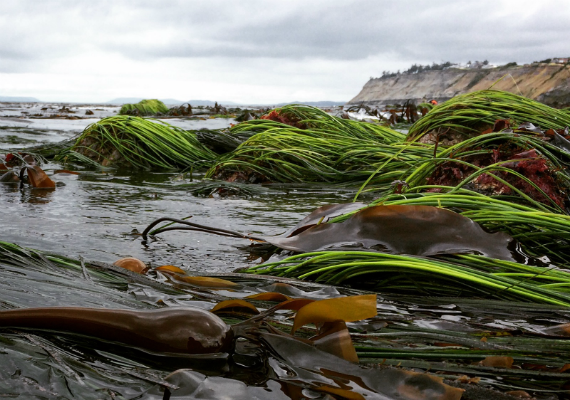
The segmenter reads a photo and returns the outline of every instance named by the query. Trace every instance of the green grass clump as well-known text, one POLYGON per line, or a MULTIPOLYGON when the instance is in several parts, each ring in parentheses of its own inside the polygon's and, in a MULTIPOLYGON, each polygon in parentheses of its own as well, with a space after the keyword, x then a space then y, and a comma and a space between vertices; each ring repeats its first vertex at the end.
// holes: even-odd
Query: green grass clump
POLYGON ((434 131, 444 133, 468 133, 477 134, 488 127, 492 127, 497 119, 509 119, 518 124, 529 122, 539 126, 543 129, 560 129, 570 125, 570 114, 561 110, 555 109, 533 100, 504 91, 494 90, 482 90, 455 97, 433 108, 427 115, 416 122, 409 130, 407 140, 416 140, 428 133, 434 131))
POLYGON ((421 294, 425 295, 457 297, 466 296, 483 296, 496 299, 525 301, 570 307, 570 273, 563 271, 486 258, 481 256, 467 255, 459 255, 447 260, 361 251, 321 251, 292 256, 279 261, 267 263, 250 268, 244 272, 259 274, 269 274, 282 277, 304 279, 335 285, 343 284, 354 285, 385 293, 421 294))
POLYGON ((431 151, 429 147, 417 144, 398 143, 389 145, 370 140, 351 138, 346 136, 287 126, 279 126, 254 135, 232 152, 220 158, 216 166, 207 172, 206 177, 213 177, 221 171, 253 171, 266 177, 275 182, 362 182, 376 169, 378 164, 386 162, 386 167, 375 178, 374 183, 378 184, 390 182, 397 179, 431 151))
POLYGON ((127 165, 131 167, 147 169, 154 168, 164 168, 168 169, 210 165, 216 157, 214 153, 202 145, 197 139, 195 134, 158 120, 119 115, 113 117, 105 118, 86 127, 71 149, 105 166, 127 165))
POLYGON ((139 103, 133 104, 124 104, 119 111, 119 115, 128 115, 147 116, 167 113, 169 110, 165 104, 159 100, 155 99, 149 99, 145 100, 141 100, 139 103))
MULTIPOLYGON (((547 177, 539 174, 525 176, 504 165, 514 162, 509 159, 492 163, 486 166, 478 166, 470 162, 481 156, 491 157, 505 152, 519 152, 534 149, 539 157, 545 160, 549 168, 548 174, 560 189, 565 190, 570 189, 570 178, 564 169, 570 164, 570 154, 534 135, 521 133, 516 135, 509 133, 497 132, 474 137, 442 150, 433 158, 424 160, 416 165, 416 169, 405 179, 409 186, 418 191, 420 186, 426 185, 428 180, 439 166, 445 163, 449 166, 459 166, 468 167, 465 171, 471 171, 464 176, 454 190, 458 190, 464 187, 469 187, 481 174, 486 174, 505 184, 510 190, 524 201, 539 209, 562 211, 562 205, 554 201, 549 195, 555 197, 555 193, 545 193, 546 187, 539 188, 540 181, 533 182, 529 178, 539 179, 541 175, 544 184, 547 177), (521 182, 525 182, 527 186, 535 188, 534 197, 528 196, 528 189, 526 193, 499 176, 509 176, 521 182)), ((559 195, 564 195, 560 191, 559 195)))
POLYGON ((433 152, 432 146, 415 143, 404 143, 405 135, 391 129, 374 124, 347 120, 332 116, 319 109, 313 107, 296 105, 283 107, 272 111, 268 115, 283 116, 282 121, 264 119, 254 120, 242 123, 230 129, 230 134, 238 136, 248 134, 252 136, 235 150, 220 158, 216 166, 209 170, 205 177, 216 177, 225 172, 240 171, 254 172, 276 182, 329 182, 334 183, 361 182, 367 179, 380 165, 384 165, 381 172, 375 176, 374 183, 385 184, 399 178, 418 162, 427 157, 433 152))

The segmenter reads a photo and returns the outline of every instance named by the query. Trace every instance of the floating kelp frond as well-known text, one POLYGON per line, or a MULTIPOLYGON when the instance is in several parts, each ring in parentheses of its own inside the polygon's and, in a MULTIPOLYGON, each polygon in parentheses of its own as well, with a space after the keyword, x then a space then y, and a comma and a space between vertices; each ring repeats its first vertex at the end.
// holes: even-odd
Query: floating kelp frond
POLYGON ((126 116, 116 116, 103 119, 86 127, 82 134, 71 149, 100 163, 104 166, 113 165, 126 165, 138 168, 173 168, 208 165, 215 159, 216 155, 201 144, 193 133, 157 120, 126 116))
POLYGON ((127 115, 146 116, 169 113, 168 107, 161 101, 156 99, 146 99, 134 104, 124 104, 121 108, 119 112, 120 115, 127 115))
POLYGON ((264 238, 270 243, 280 248, 302 253, 334 249, 368 249, 397 254, 430 255, 472 252, 506 260, 513 260, 511 253, 507 248, 512 239, 509 235, 502 233, 488 234, 477 224, 471 220, 451 211, 429 206, 388 206, 384 205, 365 208, 357 212, 344 222, 336 223, 323 223, 311 227, 292 237, 270 237, 264 238))
POLYGON ((507 248, 514 241, 509 235, 501 232, 493 234, 486 233, 477 223, 454 212, 436 207, 424 206, 385 205, 368 207, 358 211, 342 222, 333 223, 321 222, 326 218, 357 208, 362 208, 362 204, 356 203, 354 205, 344 204, 317 210, 303 220, 282 236, 261 236, 255 237, 241 233, 171 218, 160 218, 146 227, 142 234, 143 240, 147 241, 147 235, 152 235, 171 230, 190 230, 266 242, 280 248, 297 252, 310 252, 333 249, 340 250, 353 250, 368 249, 372 251, 384 251, 395 254, 432 255, 444 254, 475 253, 505 260, 513 260, 512 252, 507 248), (183 226, 173 226, 169 224, 155 230, 151 229, 162 221, 171 221, 183 226))
POLYGON ((46 189, 55 189, 56 185, 54 181, 50 179, 44 171, 37 165, 25 165, 20 171, 20 181, 23 183, 24 174, 28 173, 27 174, 28 182, 31 186, 35 188, 46 189))
POLYGON ((233 346, 233 333, 228 325, 218 317, 208 311, 196 307, 170 308, 151 310, 120 310, 77 307, 50 307, 48 308, 32 308, 0 311, 0 327, 9 327, 53 330, 93 336, 99 339, 116 342, 154 353, 172 353, 203 354, 229 352, 233 346))
POLYGON ((536 101, 504 91, 494 90, 482 90, 455 97, 435 107, 425 116, 419 120, 410 128, 407 139, 411 141, 420 139, 425 135, 456 135, 464 139, 479 133, 493 126, 497 119, 510 119, 518 123, 530 122, 544 129, 560 129, 570 125, 570 114, 550 107, 536 101))
MULTIPOLYGON (((426 205, 445 208, 456 211, 478 223, 489 232, 506 232, 520 243, 525 253, 538 258, 546 255, 551 261, 560 266, 570 267, 570 216, 565 213, 549 212, 539 208, 512 202, 513 198, 504 197, 504 199, 486 196, 466 189, 456 190, 452 187, 438 187, 443 193, 426 192, 422 193, 390 194, 376 200, 371 204, 396 205, 426 205)), ((333 218, 332 222, 339 222, 348 218, 350 214, 333 218)), ((429 186, 417 187, 424 191, 433 187, 429 186)))

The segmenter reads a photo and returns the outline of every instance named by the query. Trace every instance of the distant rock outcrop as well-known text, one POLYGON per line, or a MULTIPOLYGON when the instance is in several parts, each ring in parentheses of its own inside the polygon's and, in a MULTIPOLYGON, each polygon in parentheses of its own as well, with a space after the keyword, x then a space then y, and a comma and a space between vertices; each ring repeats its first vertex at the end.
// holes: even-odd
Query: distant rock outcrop
POLYGON ((434 99, 440 102, 447 100, 457 95, 490 88, 507 91, 533 99, 554 107, 570 107, 570 64, 534 63, 529 65, 506 67, 461 69, 453 68, 442 70, 402 74, 394 76, 370 79, 364 86, 360 93, 346 104, 355 105, 361 104, 372 105, 402 104, 409 100, 413 100, 417 102, 434 99))

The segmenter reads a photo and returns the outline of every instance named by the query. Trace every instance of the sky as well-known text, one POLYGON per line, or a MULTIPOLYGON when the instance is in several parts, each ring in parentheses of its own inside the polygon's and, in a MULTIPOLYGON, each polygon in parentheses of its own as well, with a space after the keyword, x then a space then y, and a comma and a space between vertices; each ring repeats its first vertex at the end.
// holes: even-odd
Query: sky
POLYGON ((380 77, 383 71, 405 70, 415 64, 485 60, 498 65, 514 61, 521 64, 553 57, 570 57, 570 5, 567 0, 472 0, 405 0, 341 1, 285 0, 193 1, 99 0, 1 0, 0 8, 0 96, 32 96, 44 101, 79 102, 105 102, 118 97, 131 97, 188 100, 193 99, 236 102, 242 104, 268 104, 293 101, 347 101, 356 96, 370 77, 380 77))

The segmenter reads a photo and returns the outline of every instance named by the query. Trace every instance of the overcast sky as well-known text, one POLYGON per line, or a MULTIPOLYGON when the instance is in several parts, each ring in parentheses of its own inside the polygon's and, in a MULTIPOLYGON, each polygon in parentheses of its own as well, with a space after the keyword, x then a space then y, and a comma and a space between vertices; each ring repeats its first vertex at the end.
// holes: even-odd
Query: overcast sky
POLYGON ((384 70, 404 70, 414 63, 488 61, 496 65, 513 61, 524 63, 552 57, 570 57, 570 3, 566 0, 477 0, 469 1, 449 0, 413 1, 409 0, 335 1, 290 0, 240 1, 158 1, 0 0, 0 96, 32 96, 44 101, 105 102, 117 97, 172 98, 184 101, 192 99, 232 101, 246 104, 325 100, 348 101, 357 94, 370 77, 380 76, 384 70))

